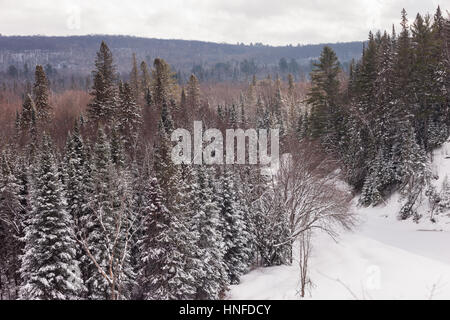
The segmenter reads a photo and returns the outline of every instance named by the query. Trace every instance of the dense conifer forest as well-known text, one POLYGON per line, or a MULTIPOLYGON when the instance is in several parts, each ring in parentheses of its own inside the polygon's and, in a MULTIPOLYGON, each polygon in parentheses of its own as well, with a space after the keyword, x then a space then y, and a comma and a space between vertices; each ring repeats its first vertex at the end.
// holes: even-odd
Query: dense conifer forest
POLYGON ((33 66, 34 76, 15 81, 4 81, 0 90, 0 299, 172 300, 187 299, 213 300, 226 298, 228 287, 239 283, 242 276, 254 268, 292 264, 296 243, 300 243, 301 297, 309 283, 307 268, 314 232, 321 230, 334 237, 343 229, 352 229, 356 220, 351 209, 351 200, 357 195, 360 206, 377 206, 395 192, 400 192, 405 199, 397 218, 417 221, 448 213, 450 209, 450 187, 439 193, 431 186, 430 153, 445 142, 450 134, 450 19, 439 7, 434 14, 409 17, 404 9, 401 16, 401 27, 387 31, 370 33, 359 60, 354 59, 345 68, 331 46, 324 46, 308 77, 302 79, 286 70, 285 74, 261 76, 249 71, 246 81, 221 81, 205 84, 194 73, 182 81, 162 56, 151 63, 129 54, 129 73, 119 72, 107 40, 98 44, 92 74, 82 87, 77 85, 61 90, 52 90, 49 69, 41 65, 33 66), (201 121, 205 129, 279 129, 281 160, 279 169, 272 177, 262 174, 260 165, 175 165, 171 159, 173 144, 171 133, 178 128, 193 129, 194 121, 201 121), (434 206, 432 216, 425 216, 417 210, 417 199, 424 194, 434 206), (345 181, 352 190, 342 190, 335 180, 345 181))

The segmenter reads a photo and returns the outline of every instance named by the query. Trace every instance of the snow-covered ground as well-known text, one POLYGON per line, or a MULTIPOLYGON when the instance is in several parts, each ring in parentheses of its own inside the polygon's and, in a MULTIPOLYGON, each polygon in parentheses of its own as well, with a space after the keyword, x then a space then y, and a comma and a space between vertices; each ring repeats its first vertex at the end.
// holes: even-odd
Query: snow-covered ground
MULTIPOLYGON (((310 276, 313 285, 306 299, 450 299, 450 217, 441 215, 433 225, 425 216, 419 225, 411 221, 401 222, 396 218, 401 205, 399 195, 393 195, 385 205, 375 208, 361 208, 354 205, 354 209, 360 219, 354 231, 342 233, 336 242, 325 234, 317 234, 313 241, 313 252, 310 262, 310 276)), ((299 268, 295 262, 294 265, 260 269, 255 270, 244 276, 240 285, 232 286, 229 295, 230 299, 270 300, 275 299, 299 299, 298 291, 299 285, 299 268)), ((439 190, 445 176, 450 174, 450 159, 446 159, 450 153, 450 142, 434 152, 433 171, 440 178, 434 182, 439 190)))

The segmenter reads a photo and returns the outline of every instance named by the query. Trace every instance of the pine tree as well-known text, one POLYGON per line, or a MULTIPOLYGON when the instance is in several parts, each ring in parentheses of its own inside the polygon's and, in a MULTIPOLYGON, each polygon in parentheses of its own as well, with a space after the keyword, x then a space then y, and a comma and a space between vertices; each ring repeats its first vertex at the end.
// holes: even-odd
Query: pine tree
POLYGON ((203 166, 199 166, 194 173, 195 176, 192 182, 191 191, 188 197, 189 201, 186 209, 191 212, 191 224, 193 228, 193 232, 198 235, 198 248, 199 274, 196 280, 197 286, 196 298, 201 300, 210 299, 219 299, 222 291, 227 285, 228 279, 223 258, 225 253, 223 245, 223 239, 221 231, 219 203, 215 193, 215 188, 213 178, 213 172, 203 166))
POLYGON ((268 129, 270 124, 270 113, 265 106, 263 102, 261 97, 258 97, 258 98, 256 106, 256 125, 258 129, 268 129))
POLYGON ((133 53, 132 58, 132 69, 130 73, 130 89, 135 101, 139 101, 140 94, 141 90, 141 84, 139 78, 139 73, 136 59, 136 55, 137 54, 133 53))
POLYGON ((41 65, 37 65, 35 73, 35 81, 33 89, 34 103, 35 101, 37 119, 45 123, 49 121, 49 120, 52 115, 52 108, 50 104, 49 97, 49 92, 48 81, 43 68, 41 65))
POLYGON ((188 231, 181 221, 178 212, 170 212, 163 202, 167 201, 163 196, 163 192, 159 186, 157 179, 153 179, 144 192, 145 196, 145 207, 143 225, 143 232, 144 236, 141 242, 141 265, 139 277, 139 281, 142 292, 143 298, 147 300, 166 300, 193 299, 196 294, 196 288, 194 279, 190 274, 186 272, 186 240, 185 236, 188 235, 188 231))
POLYGON ((162 59, 158 58, 154 60, 154 68, 152 71, 152 82, 151 86, 152 100, 159 110, 165 102, 168 104, 174 93, 175 88, 175 84, 174 75, 169 65, 162 59))
POLYGON ((17 181, 19 188, 20 215, 22 223, 21 226, 21 235, 23 232, 24 224, 27 218, 28 214, 30 210, 29 206, 30 184, 30 170, 28 166, 24 157, 20 157, 18 167, 16 174, 17 181))
POLYGON ((255 77, 250 84, 248 88, 246 96, 248 103, 250 106, 254 106, 256 103, 256 88, 257 84, 256 79, 255 77))
POLYGON ((377 64, 378 42, 371 31, 369 34, 369 41, 367 46, 364 51, 359 70, 358 75, 357 82, 360 92, 360 96, 358 99, 358 107, 360 112, 373 114, 376 113, 376 106, 373 102, 375 99, 375 83, 377 76, 377 64))
MULTIPOLYGON (((107 249, 109 249, 106 237, 110 235, 113 222, 112 203, 112 192, 111 188, 112 182, 112 168, 110 152, 110 148, 103 130, 99 130, 98 139, 94 151, 94 165, 92 173, 94 177, 93 196, 89 205, 92 212, 86 219, 85 224, 86 234, 84 250, 88 255, 87 249, 93 257, 98 265, 106 270, 108 267, 108 254, 107 249)), ((86 282, 89 299, 109 299, 111 295, 109 291, 109 284, 99 271, 94 262, 90 259, 87 273, 89 277, 86 282)))
POLYGON ((76 121, 74 128, 73 133, 69 134, 66 146, 65 165, 67 172, 67 178, 65 188, 65 193, 67 200, 67 210, 75 222, 76 229, 79 225, 79 220, 82 214, 85 193, 84 190, 83 174, 84 168, 84 162, 85 158, 83 141, 79 131, 78 123, 76 121))
POLYGON ((427 137, 429 123, 428 122, 432 110, 431 105, 434 101, 434 97, 429 94, 432 92, 432 85, 434 85, 434 69, 432 66, 433 62, 429 61, 433 58, 433 42, 430 15, 422 17, 419 13, 412 27, 412 39, 411 39, 413 62, 411 69, 411 77, 409 81, 415 96, 410 97, 411 107, 415 117, 414 125, 416 129, 418 142, 428 150, 428 135, 427 137))
POLYGON ((147 63, 144 61, 142 61, 140 66, 141 72, 141 81, 140 85, 144 95, 147 95, 147 91, 149 91, 151 87, 151 78, 148 69, 147 63))
POLYGON ((288 95, 291 99, 294 95, 295 88, 294 77, 291 75, 293 74, 288 74, 288 95))
POLYGON ((122 169, 125 167, 124 143, 122 134, 120 132, 116 126, 113 126, 110 131, 110 148, 111 158, 112 164, 117 167, 115 168, 122 169))
POLYGON ((183 112, 187 107, 187 100, 186 93, 184 88, 182 88, 181 96, 180 101, 180 108, 183 112))
POLYGON ((402 208, 400 214, 400 218, 404 220, 416 215, 415 207, 417 200, 425 186, 429 184, 429 174, 427 166, 427 161, 425 152, 417 143, 416 136, 413 127, 410 125, 402 129, 401 128, 402 143, 400 152, 396 161, 401 164, 399 168, 399 172, 402 179, 401 192, 407 197, 407 201, 402 208))
POLYGON ((33 114, 36 114, 36 107, 34 103, 33 99, 30 94, 26 95, 25 99, 23 103, 22 110, 20 116, 20 127, 23 132, 28 132, 30 129, 32 125, 33 118, 33 114))
POLYGON ((285 119, 284 114, 285 104, 281 91, 280 79, 277 79, 276 84, 276 89, 273 107, 272 112, 273 125, 270 127, 274 129, 279 129, 279 135, 281 139, 285 136, 287 132, 285 119))
MULTIPOLYGON (((96 225, 88 235, 87 242, 93 248, 88 248, 101 268, 108 269, 108 257, 106 248, 110 248, 106 238, 111 235, 113 226, 113 211, 112 202, 113 194, 112 186, 113 172, 111 151, 105 133, 100 129, 97 142, 95 146, 94 167, 94 179, 95 183, 93 204, 95 212, 92 217, 92 223, 96 225)), ((87 284, 90 288, 90 299, 108 299, 112 293, 109 290, 109 285, 99 272, 94 269, 92 278, 88 279, 87 284)))
POLYGON ((38 169, 33 190, 34 200, 32 204, 32 211, 26 224, 24 241, 25 245, 22 261, 21 273, 23 282, 20 289, 20 295, 22 299, 56 300, 78 299, 83 288, 83 282, 80 276, 79 263, 76 259, 77 247, 72 219, 65 209, 64 202, 61 192, 61 186, 57 176, 57 170, 49 137, 44 137, 43 146, 40 155, 40 165, 38 169))
POLYGON ((220 213, 222 221, 222 234, 225 245, 225 251, 224 260, 230 284, 235 284, 239 283, 241 275, 247 270, 249 257, 247 238, 246 239, 245 232, 246 228, 243 211, 238 202, 232 175, 226 168, 225 171, 220 178, 220 190, 218 190, 218 194, 220 206, 220 213))
POLYGON ((170 113, 162 113, 158 133, 159 138, 155 147, 153 164, 156 177, 151 183, 150 187, 146 192, 145 201, 147 210, 144 214, 144 238, 142 242, 142 263, 140 275, 143 286, 143 294, 145 299, 194 299, 197 293, 197 287, 196 280, 201 272, 199 265, 197 241, 198 237, 190 217, 192 217, 190 209, 186 204, 189 198, 189 187, 182 175, 181 169, 173 164, 171 158, 169 137, 166 129, 171 127, 170 113))
POLYGON ((24 217, 21 204, 20 184, 14 172, 10 157, 4 151, 1 156, 0 189, 0 236, 2 247, 0 250, 0 276, 2 280, 2 286, 0 289, 0 296, 4 296, 8 299, 17 299, 17 289, 20 282, 20 256, 22 249, 22 244, 20 240, 23 230, 23 225, 24 217))
POLYGON ((200 92, 198 80, 196 76, 192 74, 189 79, 189 80, 187 84, 187 96, 186 103, 187 101, 187 106, 190 110, 195 111, 199 109, 200 107, 200 92))
MULTIPOLYGON (((66 146, 66 152, 64 164, 66 168, 66 182, 64 186, 65 196, 67 200, 67 210, 74 222, 74 229, 77 239, 86 239, 88 232, 86 223, 90 216, 91 212, 89 207, 90 203, 92 187, 92 183, 90 175, 91 171, 86 171, 90 164, 88 162, 89 160, 85 149, 85 145, 81 136, 78 121, 74 126, 73 133, 69 134, 66 146)), ((78 242, 77 253, 77 260, 80 262, 81 276, 85 283, 90 277, 88 268, 89 260, 82 245, 78 242)), ((83 297, 86 297, 86 289, 83 293, 83 297)))
POLYGON ((161 188, 169 196, 174 195, 176 188, 176 181, 172 180, 177 170, 171 160, 171 147, 170 142, 165 123, 169 122, 166 118, 162 116, 159 125, 158 137, 158 141, 155 145, 154 158, 153 164, 156 177, 161 188))
POLYGON ((432 41, 431 45, 432 59, 430 64, 431 84, 429 84, 430 92, 430 106, 432 110, 428 121, 428 132, 425 133, 428 137, 428 150, 434 149, 446 140, 449 134, 449 129, 448 120, 450 117, 450 105, 447 98, 450 91, 450 74, 449 70, 450 62, 447 51, 446 44, 447 43, 445 34, 446 26, 446 22, 442 15, 440 7, 438 7, 434 16, 434 21, 432 27, 432 41))
MULTIPOLYGON (((246 189, 245 182, 245 178, 241 176, 237 171, 234 176, 234 182, 235 190, 237 198, 237 204, 241 213, 243 228, 240 235, 243 240, 242 241, 243 245, 242 250, 243 264, 246 269, 250 266, 253 261, 254 257, 254 252, 251 250, 255 248, 255 238, 254 234, 255 230, 255 226, 253 224, 253 220, 254 212, 252 212, 252 204, 247 197, 250 191, 246 189)), ((260 175, 257 175, 257 180, 251 188, 256 188, 260 187, 261 179, 260 175)), ((254 192, 256 193, 256 191, 252 191, 250 192, 254 197, 254 192)))
POLYGON ((332 49, 326 46, 323 50, 320 57, 319 62, 314 64, 315 68, 311 74, 312 88, 308 95, 307 103, 312 106, 310 117, 311 123, 311 134, 313 138, 318 138, 327 133, 329 129, 329 121, 332 115, 333 109, 337 107, 339 88, 340 83, 338 79, 338 75, 340 71, 339 63, 335 53, 332 49))
POLYGON ((124 138, 127 146, 132 147, 136 143, 137 139, 138 132, 142 123, 142 111, 140 106, 136 102, 134 96, 134 92, 131 86, 127 83, 120 87, 119 98, 119 109, 117 113, 117 119, 118 125, 120 132, 124 138))
POLYGON ((257 239, 262 227, 268 230, 267 225, 258 225, 257 222, 260 217, 260 213, 257 209, 255 204, 262 198, 267 189, 269 178, 261 174, 261 169, 257 166, 247 166, 241 173, 239 177, 241 182, 237 181, 236 186, 237 184, 240 199, 245 212, 246 228, 248 239, 248 245, 247 247, 249 255, 248 265, 252 265, 259 262, 257 261, 259 247, 257 239))
POLYGON ((406 10, 404 8, 402 11, 402 20, 401 22, 402 30, 397 39, 395 51, 396 51, 394 64, 395 68, 394 67, 395 87, 396 93, 400 98, 400 108, 406 108, 407 102, 406 98, 408 95, 410 88, 408 82, 410 77, 412 62, 411 41, 406 10))
POLYGON ((384 160, 382 150, 381 148, 380 151, 370 166, 369 173, 365 181, 360 199, 360 205, 367 206, 371 205, 375 206, 379 204, 383 199, 382 193, 384 180, 382 180, 383 160, 384 160))
POLYGON ((305 115, 301 114, 300 113, 297 120, 296 133, 298 140, 301 141, 306 138, 307 132, 307 128, 306 130, 307 123, 306 125, 308 115, 306 113, 305 115))
POLYGON ((90 121, 96 123, 107 123, 113 120, 117 102, 116 101, 116 92, 115 83, 117 78, 115 65, 114 67, 112 54, 105 42, 102 42, 95 61, 95 65, 96 69, 93 73, 93 85, 91 93, 92 99, 88 106, 88 116, 90 121))
MULTIPOLYGON (((81 173, 82 193, 83 197, 81 198, 82 202, 78 218, 75 222, 76 226, 77 238, 82 241, 90 237, 91 233, 96 234, 98 226, 95 219, 95 197, 94 193, 95 189, 94 172, 95 167, 93 161, 92 151, 88 141, 84 145, 84 150, 80 163, 84 164, 80 167, 81 173)), ((92 287, 89 287, 88 281, 96 278, 98 270, 91 259, 88 255, 85 247, 82 242, 78 244, 80 248, 79 250, 81 265, 81 270, 84 282, 86 286, 84 297, 88 298, 92 297, 93 293, 92 287)))
POLYGON ((147 112, 149 108, 153 105, 153 101, 151 91, 149 87, 147 90, 146 88, 145 95, 145 103, 147 108, 146 109, 147 112))
POLYGON ((247 128, 247 123, 246 106, 246 102, 243 94, 241 93, 239 101, 240 114, 240 118, 239 122, 240 128, 244 128, 243 129, 247 128))
POLYGON ((131 265, 131 255, 130 251, 132 238, 131 230, 133 230, 135 220, 134 213, 130 211, 132 200, 129 183, 130 179, 126 172, 115 166, 112 161, 111 148, 104 131, 100 129, 94 151, 93 167, 92 174, 94 178, 93 194, 88 209, 92 211, 84 224, 87 231, 86 236, 82 241, 86 253, 89 257, 89 267, 87 271, 89 277, 86 283, 88 288, 88 298, 93 299, 125 299, 131 297, 131 291, 134 286, 134 271, 131 265))

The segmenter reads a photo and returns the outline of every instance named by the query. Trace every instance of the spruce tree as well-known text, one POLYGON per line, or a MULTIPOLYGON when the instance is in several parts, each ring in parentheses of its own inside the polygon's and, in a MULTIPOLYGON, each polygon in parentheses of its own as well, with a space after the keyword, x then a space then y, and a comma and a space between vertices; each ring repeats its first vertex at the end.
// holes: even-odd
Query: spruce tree
POLYGON ((110 152, 110 148, 104 131, 100 129, 94 151, 93 168, 94 183, 93 190, 93 196, 89 205, 92 211, 85 221, 86 234, 84 251, 88 254, 87 249, 95 261, 89 260, 88 277, 86 283, 89 299, 109 299, 111 295, 108 282, 99 271, 96 263, 105 270, 108 270, 108 252, 109 246, 107 237, 111 236, 113 226, 112 189, 112 166, 110 152))
POLYGON ((383 154, 381 148, 377 156, 374 160, 370 165, 369 174, 366 179, 363 187, 362 192, 360 199, 360 203, 365 206, 373 205, 374 206, 378 205, 383 199, 382 193, 384 180, 382 176, 383 164, 383 154))
POLYGON ((113 126, 110 131, 110 151, 112 164, 118 169, 122 169, 125 167, 125 163, 124 146, 123 136, 120 131, 116 126, 113 126))
POLYGON ((142 61, 140 66, 141 72, 141 79, 140 86, 145 97, 145 94, 146 96, 148 90, 150 90, 151 86, 151 76, 150 76, 147 64, 145 61, 142 61))
POLYGON ((113 120, 117 102, 115 83, 117 78, 115 65, 114 65, 112 53, 104 41, 102 42, 95 61, 95 66, 96 68, 93 72, 93 85, 91 93, 92 99, 88 106, 87 112, 90 121, 94 123, 107 123, 113 120))
POLYGON ((132 87, 127 82, 124 85, 120 87, 119 98, 119 109, 117 113, 117 119, 118 125, 120 132, 124 138, 127 145, 131 148, 136 143, 137 139, 138 132, 142 123, 142 112, 141 108, 137 103, 135 99, 132 87))
POLYGON ((131 188, 129 184, 131 180, 127 172, 114 165, 111 154, 111 146, 103 130, 100 128, 94 150, 92 173, 93 179, 92 197, 89 204, 86 208, 90 213, 83 224, 86 231, 82 243, 89 260, 87 273, 89 277, 86 282, 88 289, 88 298, 93 299, 128 299, 131 295, 131 291, 134 286, 134 271, 131 265, 132 231, 136 220, 134 214, 130 209, 132 201, 131 188))
POLYGON ((187 101, 187 106, 191 111, 192 112, 198 110, 200 107, 200 92, 198 80, 196 76, 192 74, 189 79, 187 86, 187 96, 186 103, 187 101))
POLYGON ((137 54, 133 53, 132 58, 132 69, 130 73, 130 89, 134 98, 135 101, 139 101, 140 94, 141 90, 141 85, 139 77, 139 73, 136 59, 136 55, 137 54))
POLYGON ((213 169, 209 169, 203 166, 199 166, 194 173, 195 174, 194 181, 192 181, 191 191, 188 197, 188 209, 191 213, 192 218, 191 223, 195 233, 198 234, 198 249, 199 273, 197 281, 197 289, 196 298, 201 300, 210 299, 219 299, 222 291, 227 285, 228 279, 223 258, 225 253, 221 227, 220 213, 218 199, 215 194, 216 186, 214 186, 213 173, 213 169))
POLYGON ((151 86, 152 100, 159 110, 164 103, 169 103, 169 102, 173 95, 175 87, 174 75, 169 65, 162 59, 158 58, 154 60, 154 68, 152 71, 152 82, 151 86))
POLYGON ((67 209, 75 222, 75 225, 78 230, 79 225, 79 221, 81 217, 86 194, 85 194, 83 177, 85 156, 84 144, 81 135, 80 135, 78 123, 76 121, 74 128, 73 133, 69 135, 66 146, 65 165, 67 172, 67 178, 65 187, 65 191, 67 200, 67 209))
POLYGON ((22 210, 22 201, 20 183, 14 171, 13 165, 9 156, 4 151, 1 156, 0 163, 1 168, 0 175, 0 235, 2 246, 0 250, 0 276, 2 279, 2 285, 0 289, 0 296, 4 296, 8 299, 17 299, 17 290, 20 283, 20 257, 22 249, 22 244, 20 240, 23 230, 23 226, 25 217, 22 210))
POLYGON ((410 98, 410 106, 415 117, 414 125, 416 129, 418 142, 428 151, 428 134, 429 120, 432 110, 431 106, 435 99, 430 93, 433 92, 432 87, 434 84, 434 69, 432 66, 436 62, 432 62, 433 56, 433 42, 430 15, 422 17, 419 13, 412 27, 412 39, 411 39, 413 62, 411 70, 411 77, 409 81, 414 96, 410 98))
POLYGON ((189 198, 187 191, 189 187, 184 181, 180 169, 173 164, 170 157, 170 141, 164 124, 168 119, 162 118, 159 125, 158 142, 155 146, 154 161, 154 167, 156 178, 151 183, 145 197, 147 211, 144 214, 144 236, 141 249, 142 260, 140 276, 143 284, 143 294, 145 299, 194 299, 197 293, 197 280, 201 271, 198 259, 197 235, 194 231, 186 203, 189 198))
POLYGON ((418 145, 414 129, 411 125, 400 128, 403 143, 402 143, 400 152, 396 155, 399 157, 395 159, 400 165, 398 169, 402 180, 402 184, 400 190, 407 200, 400 212, 400 218, 404 220, 413 216, 417 218, 415 209, 417 205, 417 201, 424 187, 429 184, 429 178, 430 178, 427 165, 427 160, 425 151, 418 145))
POLYGON ((73 221, 65 208, 64 201, 61 191, 61 186, 57 176, 57 169, 51 145, 49 138, 45 136, 43 142, 42 149, 39 156, 40 164, 37 170, 33 190, 33 196, 32 211, 26 223, 24 242, 25 246, 21 269, 22 283, 20 290, 21 299, 55 300, 78 299, 83 288, 83 282, 80 275, 79 263, 76 259, 77 246, 73 225, 73 221))
POLYGON ((276 85, 276 89, 272 110, 273 114, 272 112, 273 123, 272 128, 275 129, 279 129, 279 135, 281 139, 284 138, 287 133, 286 124, 284 113, 285 106, 285 102, 282 95, 281 90, 280 80, 278 78, 277 80, 276 85))
POLYGON ((20 128, 23 132, 27 132, 31 129, 34 114, 36 114, 36 108, 35 104, 31 95, 27 94, 25 98, 22 106, 22 110, 20 116, 20 128))
POLYGON ((238 200, 232 174, 229 170, 225 169, 220 178, 220 190, 218 190, 218 194, 220 206, 220 214, 222 222, 222 235, 224 240, 225 248, 224 261, 230 284, 235 284, 239 283, 241 275, 247 270, 247 264, 249 257, 247 238, 245 233, 247 228, 243 211, 238 200))
POLYGON ((406 9, 402 9, 402 16, 401 25, 402 29, 400 33, 396 42, 394 67, 395 87, 396 93, 400 98, 399 104, 400 102, 399 108, 405 108, 408 103, 407 98, 405 98, 409 96, 410 89, 409 82, 411 70, 412 62, 411 41, 406 9))
POLYGON ((185 253, 187 243, 185 237, 188 233, 187 229, 180 220, 179 214, 174 212, 170 212, 163 202, 168 201, 164 199, 163 192, 159 186, 157 179, 153 178, 144 192, 145 196, 145 209, 143 217, 143 237, 140 243, 141 258, 140 265, 139 282, 144 300, 167 300, 194 299, 196 294, 195 280, 190 274, 186 272, 187 267, 186 251, 185 253))
POLYGON ((312 89, 308 94, 307 103, 312 106, 310 117, 311 123, 310 122, 311 136, 314 138, 318 138, 327 133, 329 129, 329 122, 336 107, 337 109, 339 88, 340 83, 338 79, 338 75, 340 71, 339 63, 336 55, 332 49, 326 46, 323 50, 320 57, 319 62, 314 64, 315 68, 311 74, 312 89))
POLYGON ((294 79, 293 75, 289 73, 288 76, 288 95, 291 99, 294 95, 295 87, 294 79))
POLYGON ((33 89, 33 95, 36 108, 36 115, 38 120, 47 123, 52 115, 52 108, 50 104, 49 97, 49 86, 48 81, 43 68, 41 65, 37 65, 35 73, 35 81, 33 89))

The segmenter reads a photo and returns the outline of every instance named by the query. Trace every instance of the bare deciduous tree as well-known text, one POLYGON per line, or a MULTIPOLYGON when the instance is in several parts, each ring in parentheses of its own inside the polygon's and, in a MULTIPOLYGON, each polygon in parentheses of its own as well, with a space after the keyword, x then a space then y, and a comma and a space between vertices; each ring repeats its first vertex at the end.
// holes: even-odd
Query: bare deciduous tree
POLYGON ((339 186, 337 176, 334 172, 337 167, 333 160, 321 152, 311 143, 306 142, 292 146, 292 153, 288 156, 284 156, 280 164, 280 169, 274 181, 278 186, 277 191, 284 202, 290 225, 291 240, 296 240, 299 235, 308 230, 319 229, 324 231, 333 237, 337 235, 337 228, 342 227, 350 230, 354 223, 354 217, 350 210, 351 193, 339 186))
POLYGON ((340 186, 335 164, 330 157, 325 156, 313 143, 305 142, 301 143, 294 143, 290 146, 291 154, 282 156, 279 170, 272 180, 271 186, 259 201, 268 202, 263 199, 275 199, 281 203, 274 212, 283 212, 288 222, 289 228, 289 236, 281 243, 274 246, 284 246, 288 244, 291 246, 299 240, 300 252, 301 294, 304 297, 306 286, 311 283, 308 278, 308 261, 311 251, 311 237, 314 230, 321 230, 336 239, 339 229, 351 229, 355 222, 355 218, 350 209, 352 194, 340 186))
POLYGON ((311 236, 312 234, 311 229, 301 234, 299 241, 300 241, 299 259, 300 275, 300 294, 302 298, 305 298, 306 288, 311 285, 311 281, 308 275, 308 264, 310 255, 312 250, 311 241, 311 236))

